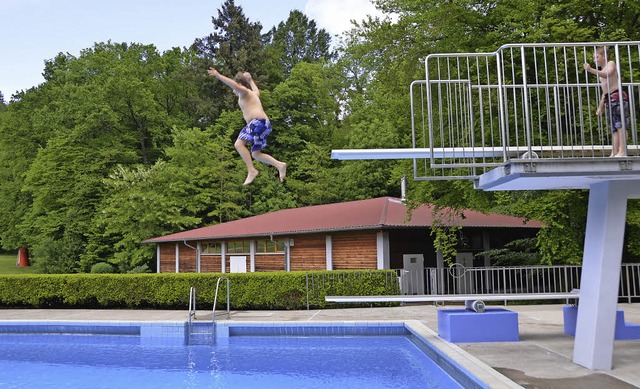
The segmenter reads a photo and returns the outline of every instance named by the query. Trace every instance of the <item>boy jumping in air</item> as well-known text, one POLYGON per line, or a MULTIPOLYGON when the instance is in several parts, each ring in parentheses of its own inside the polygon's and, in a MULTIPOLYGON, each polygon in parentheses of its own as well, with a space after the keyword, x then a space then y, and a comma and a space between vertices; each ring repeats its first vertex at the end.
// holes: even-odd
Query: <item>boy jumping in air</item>
POLYGON ((606 116, 612 132, 612 150, 611 157, 626 157, 626 136, 625 129, 629 129, 629 118, 628 95, 622 90, 618 90, 619 80, 615 61, 608 61, 608 49, 603 46, 599 46, 596 50, 594 59, 597 69, 592 68, 587 62, 582 65, 586 71, 599 77, 601 83, 602 95, 599 105, 596 111, 596 115, 600 116, 606 107, 606 116))
POLYGON ((267 145, 266 139, 272 131, 270 122, 263 108, 259 97, 260 92, 252 78, 251 74, 247 72, 239 73, 232 79, 220 74, 215 68, 211 67, 208 71, 208 74, 216 78, 232 89, 234 94, 238 96, 238 104, 243 114, 244 119, 247 124, 240 132, 234 146, 247 166, 248 174, 246 179, 243 185, 250 185, 260 172, 253 165, 252 157, 261 162, 274 166, 278 170, 280 181, 283 182, 286 176, 286 163, 277 160, 271 156, 260 151, 267 145), (247 144, 251 144, 251 152, 247 149, 247 144))

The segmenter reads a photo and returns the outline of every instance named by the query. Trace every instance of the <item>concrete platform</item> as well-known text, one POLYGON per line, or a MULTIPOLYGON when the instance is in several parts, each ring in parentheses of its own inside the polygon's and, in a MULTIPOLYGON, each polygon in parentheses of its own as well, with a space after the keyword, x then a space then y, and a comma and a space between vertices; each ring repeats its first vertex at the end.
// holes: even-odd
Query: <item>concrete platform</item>
MULTIPOLYGON (((521 386, 527 388, 548 388, 613 389, 640 388, 640 340, 621 340, 614 343, 613 369, 609 371, 592 371, 572 362, 574 338, 564 334, 563 305, 509 305, 508 309, 519 313, 520 342, 472 343, 451 344, 443 340, 440 346, 449 348, 449 353, 470 363, 491 367, 521 386)), ((419 321, 433 331, 437 331, 437 313, 439 308, 431 304, 417 304, 400 307, 336 309, 292 311, 231 311, 230 321, 291 321, 310 322, 345 321, 419 321)), ((54 310, 0 309, 0 320, 78 320, 87 321, 92 320, 107 321, 112 320, 147 321, 187 321, 187 309, 179 311, 133 310, 54 310)), ((619 304, 618 309, 624 310, 626 322, 640 324, 640 304, 619 304)), ((211 320, 211 311, 199 310, 196 316, 197 320, 211 320)), ((226 320, 226 313, 218 310, 216 316, 226 320)))

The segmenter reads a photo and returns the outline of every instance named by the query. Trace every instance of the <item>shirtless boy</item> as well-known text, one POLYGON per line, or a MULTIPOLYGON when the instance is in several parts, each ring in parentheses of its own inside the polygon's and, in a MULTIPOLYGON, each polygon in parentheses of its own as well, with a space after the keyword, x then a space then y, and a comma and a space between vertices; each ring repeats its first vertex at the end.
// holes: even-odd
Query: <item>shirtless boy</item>
POLYGON ((619 80, 615 61, 608 61, 608 48, 601 46, 595 49, 596 51, 594 59, 597 69, 592 68, 587 62, 583 66, 586 71, 599 77, 603 94, 596 112, 599 117, 606 106, 606 114, 612 133, 612 150, 611 157, 622 157, 626 156, 626 138, 625 129, 629 129, 629 116, 628 97, 624 91, 618 91, 619 80))
POLYGON ((216 78, 232 89, 234 94, 238 95, 238 103, 247 124, 241 131, 234 145, 247 167, 248 173, 247 177, 243 185, 250 185, 260 172, 253 165, 252 157, 261 162, 274 166, 278 170, 280 181, 283 182, 286 175, 286 163, 277 160, 271 156, 260 151, 267 145, 266 139, 272 130, 270 122, 263 108, 259 97, 260 92, 249 72, 239 73, 232 79, 220 74, 215 68, 211 67, 208 71, 208 74, 216 78), (251 144, 251 152, 247 149, 247 144, 251 144))

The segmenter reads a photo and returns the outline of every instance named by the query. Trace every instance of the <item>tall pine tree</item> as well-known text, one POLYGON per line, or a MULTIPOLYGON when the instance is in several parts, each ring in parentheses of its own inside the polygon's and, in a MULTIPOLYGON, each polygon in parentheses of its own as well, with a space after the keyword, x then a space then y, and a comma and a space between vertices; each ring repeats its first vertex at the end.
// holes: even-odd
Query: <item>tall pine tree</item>
POLYGON ((277 27, 273 27, 271 31, 265 35, 268 57, 268 66, 272 82, 280 82, 288 77, 296 64, 302 62, 312 63, 319 62, 327 62, 335 59, 336 54, 331 48, 331 36, 325 29, 318 29, 315 20, 310 20, 301 12, 293 9, 285 22, 280 22, 277 27))
MULTIPOLYGON (((251 22, 244 14, 241 6, 236 6, 233 0, 226 0, 218 12, 218 17, 212 17, 213 32, 205 37, 196 39, 193 46, 201 61, 200 70, 204 75, 208 67, 215 66, 219 72, 233 78, 236 73, 247 71, 251 73, 258 84, 264 81, 264 76, 261 77, 265 56, 261 34, 262 26, 259 22, 251 22)), ((237 108, 237 103, 232 94, 228 93, 228 88, 221 83, 212 81, 206 84, 203 91, 205 99, 209 99, 210 108, 213 112, 212 119, 217 118, 224 109, 231 110, 237 108)))

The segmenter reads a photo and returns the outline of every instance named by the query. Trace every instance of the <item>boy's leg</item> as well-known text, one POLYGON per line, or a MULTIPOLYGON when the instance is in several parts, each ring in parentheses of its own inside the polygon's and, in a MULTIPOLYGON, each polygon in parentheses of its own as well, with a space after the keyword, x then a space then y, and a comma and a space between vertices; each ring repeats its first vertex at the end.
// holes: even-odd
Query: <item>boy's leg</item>
POLYGON ((613 157, 617 155, 619 148, 619 144, 618 131, 612 133, 612 146, 611 157, 613 157))
POLYGON ((259 161, 276 167, 279 173, 279 177, 281 182, 283 182, 286 176, 286 167, 287 167, 286 163, 277 160, 271 156, 260 151, 255 151, 251 153, 254 158, 259 161))
POLYGON ((246 145, 245 141, 241 139, 237 139, 234 144, 234 146, 240 155, 242 159, 247 167, 248 173, 247 177, 243 185, 249 185, 256 178, 259 173, 255 167, 252 160, 251 155, 246 145))
POLYGON ((618 156, 626 156, 625 138, 625 134, 622 128, 619 128, 614 135, 617 139, 617 150, 615 155, 618 156))

